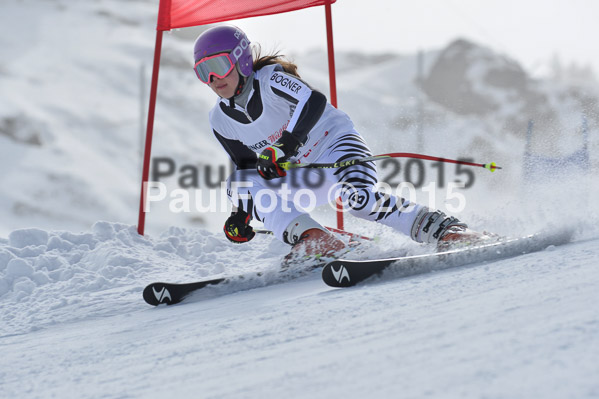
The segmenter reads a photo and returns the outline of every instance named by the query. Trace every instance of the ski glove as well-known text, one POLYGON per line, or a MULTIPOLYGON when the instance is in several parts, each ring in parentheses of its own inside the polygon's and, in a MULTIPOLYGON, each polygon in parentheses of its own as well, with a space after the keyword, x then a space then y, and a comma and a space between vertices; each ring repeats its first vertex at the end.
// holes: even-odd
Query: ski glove
POLYGON ((250 241, 256 234, 250 224, 251 216, 242 210, 238 210, 237 212, 233 212, 226 221, 223 229, 227 239, 234 243, 244 243, 250 241))
POLYGON ((285 162, 291 157, 297 154, 299 147, 301 146, 301 142, 288 131, 283 131, 282 137, 276 142, 262 151, 257 160, 257 171, 264 179, 269 180, 286 176, 286 172, 277 164, 280 162, 285 162))

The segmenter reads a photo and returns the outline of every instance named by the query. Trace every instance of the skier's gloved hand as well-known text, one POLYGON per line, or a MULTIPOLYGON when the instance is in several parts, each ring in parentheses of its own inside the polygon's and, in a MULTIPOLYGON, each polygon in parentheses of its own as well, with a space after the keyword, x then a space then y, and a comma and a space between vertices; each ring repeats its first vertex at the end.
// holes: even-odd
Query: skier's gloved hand
POLYGON ((234 243, 244 243, 250 241, 256 234, 250 224, 251 216, 242 210, 238 210, 237 212, 233 212, 226 221, 223 229, 227 239, 234 243))
POLYGON ((257 171, 263 178, 269 180, 286 176, 286 172, 277 164, 280 162, 284 162, 297 153, 300 146, 301 146, 301 142, 290 133, 288 131, 284 131, 281 138, 276 142, 262 151, 257 160, 257 171))

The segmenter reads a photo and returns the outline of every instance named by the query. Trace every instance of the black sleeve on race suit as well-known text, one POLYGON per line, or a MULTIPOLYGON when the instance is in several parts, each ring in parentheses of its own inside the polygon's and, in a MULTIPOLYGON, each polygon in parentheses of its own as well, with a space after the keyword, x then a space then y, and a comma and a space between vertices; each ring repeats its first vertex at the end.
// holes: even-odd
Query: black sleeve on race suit
POLYGON ((307 141, 308 134, 318 121, 324 112, 327 102, 326 96, 320 92, 309 87, 309 85, 297 77, 277 70, 271 77, 271 86, 273 93, 297 107, 293 110, 292 125, 288 127, 288 131, 303 144, 307 141), (296 113, 300 114, 296 118, 296 113))
MULTIPOLYGON (((291 132, 293 136, 297 138, 303 146, 307 140, 308 134, 318 121, 324 112, 327 101, 326 96, 317 91, 311 91, 313 92, 300 110, 296 108, 294 112, 300 112, 299 117, 295 126, 291 132)), ((276 89, 272 89, 274 93, 297 105, 298 101, 294 98, 292 102, 291 97, 276 89)))
POLYGON ((237 167, 238 170, 245 169, 252 169, 256 167, 257 155, 240 141, 225 138, 217 132, 213 130, 215 136, 221 144, 237 167))

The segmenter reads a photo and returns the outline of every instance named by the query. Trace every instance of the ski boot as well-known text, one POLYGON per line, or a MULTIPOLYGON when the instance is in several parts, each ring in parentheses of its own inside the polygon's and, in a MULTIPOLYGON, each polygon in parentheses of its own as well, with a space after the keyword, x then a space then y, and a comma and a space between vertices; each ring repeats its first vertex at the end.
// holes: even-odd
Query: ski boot
POLYGON ((424 243, 437 244, 437 251, 443 251, 485 243, 497 236, 487 233, 481 233, 468 229, 468 226, 454 217, 447 216, 442 211, 431 211, 427 208, 423 208, 417 216, 411 230, 411 236, 413 240, 424 243))
POLYGON ((295 263, 304 263, 309 262, 322 264, 324 259, 320 258, 333 259, 348 251, 349 245, 337 237, 319 224, 307 214, 303 214, 294 220, 287 228, 283 234, 284 241, 293 246, 290 252, 284 259, 284 266, 288 266, 295 263))

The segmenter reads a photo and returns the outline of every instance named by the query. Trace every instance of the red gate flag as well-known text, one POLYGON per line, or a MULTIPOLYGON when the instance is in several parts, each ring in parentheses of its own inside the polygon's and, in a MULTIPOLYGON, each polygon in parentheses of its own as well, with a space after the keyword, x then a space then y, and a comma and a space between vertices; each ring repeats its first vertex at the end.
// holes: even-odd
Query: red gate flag
POLYGON ((157 28, 160 31, 167 31, 172 29, 202 25, 244 18, 268 15, 292 11, 310 7, 334 3, 337 0, 239 0, 235 1, 229 0, 160 0, 157 28))

